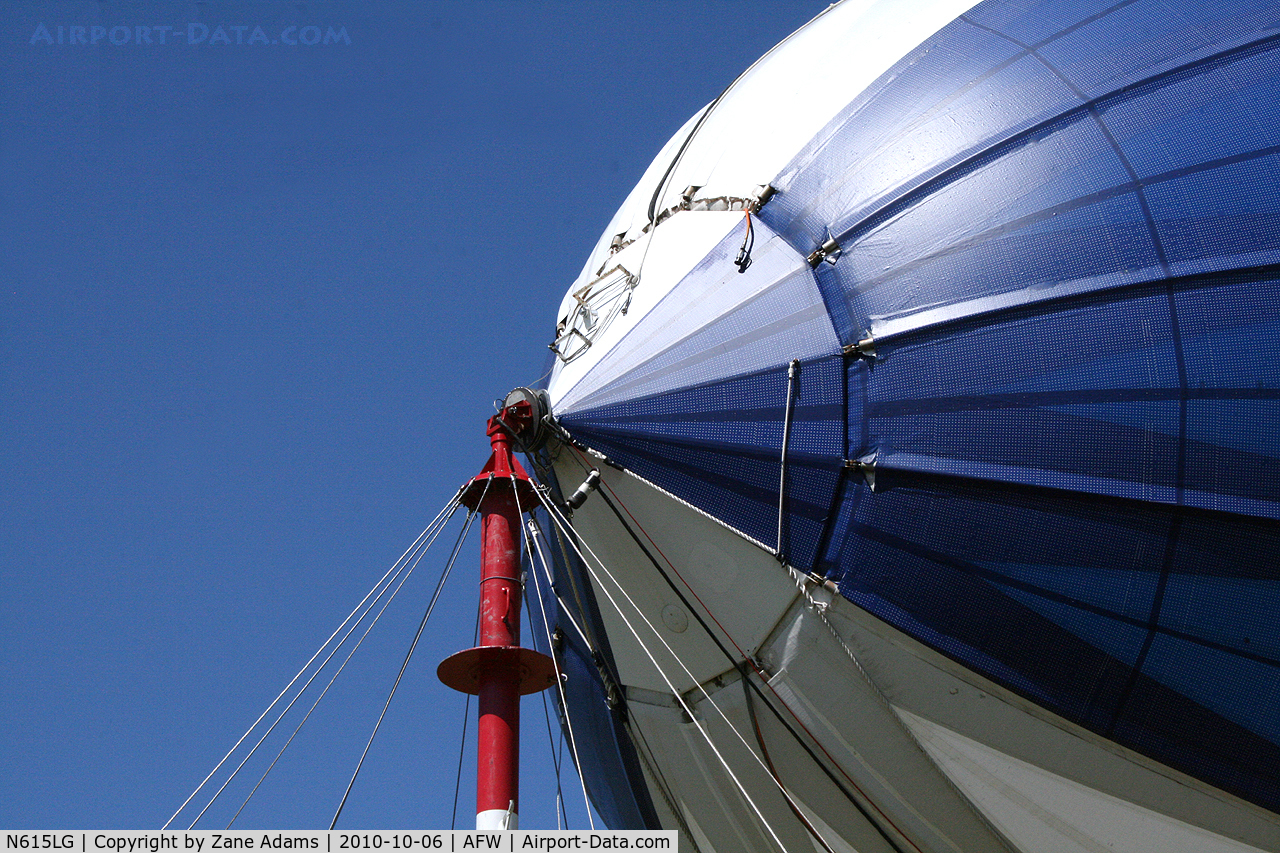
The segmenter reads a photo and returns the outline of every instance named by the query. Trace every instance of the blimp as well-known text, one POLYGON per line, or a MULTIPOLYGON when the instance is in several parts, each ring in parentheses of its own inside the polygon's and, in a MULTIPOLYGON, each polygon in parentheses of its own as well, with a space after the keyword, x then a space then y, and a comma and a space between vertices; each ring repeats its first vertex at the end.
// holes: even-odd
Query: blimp
POLYGON ((586 789, 600 817, 616 828, 677 830, 683 850, 920 853, 999 851, 1278 851, 1280 840, 1280 7, 1266 2, 843 0, 775 46, 673 135, 607 225, 547 326, 549 370, 544 382, 510 392, 498 417, 528 469, 525 584, 547 621, 536 635, 586 789))

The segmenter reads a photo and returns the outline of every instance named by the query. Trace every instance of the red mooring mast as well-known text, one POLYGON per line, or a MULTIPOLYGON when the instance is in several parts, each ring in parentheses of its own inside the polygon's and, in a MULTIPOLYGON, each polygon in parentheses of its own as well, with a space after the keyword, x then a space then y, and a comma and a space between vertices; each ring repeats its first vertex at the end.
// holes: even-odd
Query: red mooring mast
POLYGON ((437 675, 446 686, 479 697, 477 802, 476 829, 518 829, 519 699, 523 695, 540 691, 554 684, 555 662, 548 656, 520 646, 520 612, 523 594, 521 571, 521 528, 523 511, 537 505, 532 481, 511 452, 512 434, 534 419, 530 403, 522 401, 507 407, 488 421, 487 431, 493 452, 486 466, 465 488, 460 502, 481 514, 482 535, 479 634, 479 646, 452 655, 438 665, 437 675))

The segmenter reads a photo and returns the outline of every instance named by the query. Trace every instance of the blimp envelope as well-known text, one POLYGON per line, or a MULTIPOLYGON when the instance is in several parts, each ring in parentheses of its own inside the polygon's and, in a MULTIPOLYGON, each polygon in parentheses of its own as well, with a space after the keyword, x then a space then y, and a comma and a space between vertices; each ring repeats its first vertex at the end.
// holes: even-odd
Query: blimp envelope
MULTIPOLYGON (((1280 267, 1280 70, 1275 7, 1264 3, 1155 4, 984 2, 937 31, 855 95, 766 180, 773 193, 749 215, 751 186, 721 187, 726 206, 698 237, 700 257, 653 302, 574 379, 554 385, 557 417, 570 434, 644 478, 786 556, 791 565, 833 580, 845 597, 913 636, 1080 725, 1269 808, 1280 809, 1279 645, 1270 621, 1280 606, 1275 560, 1280 542, 1280 267), (786 520, 778 540, 779 460, 787 428, 786 520), (741 273, 734 264, 751 228, 751 265, 741 273)), ((701 189, 692 183, 687 207, 645 234, 628 224, 620 264, 696 216, 701 189)), ((656 205, 662 211, 685 186, 678 161, 656 205)))
MULTIPOLYGON (((1075 725, 1272 812, 1280 811, 1280 568, 1280 11, 1270 2, 988 2, 920 5, 940 20, 924 42, 888 46, 899 58, 868 76, 782 50, 772 79, 768 57, 672 139, 601 240, 561 311, 562 358, 549 387, 558 423, 574 440, 835 587, 844 598, 916 640, 1075 725), (770 122, 790 120, 802 129, 769 135, 770 122)), ((832 28, 801 31, 825 57, 832 28)), ((839 21, 886 12, 887 4, 861 4, 839 21)))

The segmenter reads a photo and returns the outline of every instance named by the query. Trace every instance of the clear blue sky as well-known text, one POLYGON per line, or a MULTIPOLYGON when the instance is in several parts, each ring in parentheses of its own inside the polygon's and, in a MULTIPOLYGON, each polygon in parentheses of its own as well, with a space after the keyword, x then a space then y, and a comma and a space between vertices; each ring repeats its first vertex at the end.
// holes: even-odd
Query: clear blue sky
MULTIPOLYGON (((0 636, 0 824, 9 828, 157 828, 488 453, 482 430, 493 399, 541 374, 559 300, 612 213, 666 138, 760 54, 823 8, 823 2, 626 3, 102 2, 6 2, 0 9, 0 636), (258 25, 269 40, 315 38, 301 27, 345 29, 351 44, 214 44, 217 24, 247 42, 258 25), (46 43, 51 39, 103 26, 98 45, 46 43), (207 25, 210 39, 187 45, 188 23, 207 25), (138 44, 138 27, 151 27, 152 45, 138 44)), ((470 644, 477 566, 470 550, 427 632, 339 825, 346 827, 448 827, 463 701, 435 681, 437 660, 470 644)), ((422 613, 446 549, 437 546, 237 826, 326 827, 422 613)), ((538 699, 526 702, 523 826, 555 827, 549 753, 538 699)), ((464 781, 459 826, 472 824, 473 789, 464 781)))

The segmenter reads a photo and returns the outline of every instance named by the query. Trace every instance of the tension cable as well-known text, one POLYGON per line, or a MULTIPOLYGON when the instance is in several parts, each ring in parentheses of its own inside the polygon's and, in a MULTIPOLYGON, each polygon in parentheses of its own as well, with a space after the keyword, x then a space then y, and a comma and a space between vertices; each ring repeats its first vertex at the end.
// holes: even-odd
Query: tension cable
MULTIPOLYGON (((346 635, 361 621, 403 569, 410 558, 423 547, 423 542, 445 525, 460 503, 456 494, 440 511, 413 543, 374 585, 365 596, 321 645, 266 708, 163 825, 162 829, 167 829, 178 816, 230 758, 256 728, 297 682, 355 616, 356 621, 346 635)), ((218 797, 216 792, 209 805, 218 797)), ((207 804, 201 814, 209 808, 207 804)))
MULTIPOLYGON (((428 621, 439 599, 441 593, 455 563, 460 549, 478 512, 474 510, 469 512, 465 523, 453 548, 443 572, 398 673, 382 710, 331 822, 329 830, 334 828, 347 800, 396 691, 428 621)), ((478 507, 482 502, 493 479, 492 474, 486 482, 478 507)))

